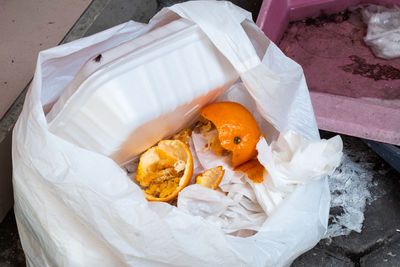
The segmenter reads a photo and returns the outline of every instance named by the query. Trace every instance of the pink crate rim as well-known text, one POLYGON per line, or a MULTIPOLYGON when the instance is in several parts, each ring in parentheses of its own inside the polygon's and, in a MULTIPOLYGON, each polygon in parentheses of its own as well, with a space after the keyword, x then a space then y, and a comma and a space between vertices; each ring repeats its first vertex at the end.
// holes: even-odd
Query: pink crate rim
MULTIPOLYGON (((317 122, 320 129, 344 134, 396 145, 400 145, 400 109, 376 104, 361 99, 310 91, 310 94, 317 122)), ((257 24, 264 33, 274 42, 278 42, 289 23, 289 22, 319 15, 322 10, 327 13, 333 13, 342 11, 351 6, 370 3, 372 4, 391 5, 395 4, 400 6, 400 0, 302 0, 264 0, 257 20, 257 24)))

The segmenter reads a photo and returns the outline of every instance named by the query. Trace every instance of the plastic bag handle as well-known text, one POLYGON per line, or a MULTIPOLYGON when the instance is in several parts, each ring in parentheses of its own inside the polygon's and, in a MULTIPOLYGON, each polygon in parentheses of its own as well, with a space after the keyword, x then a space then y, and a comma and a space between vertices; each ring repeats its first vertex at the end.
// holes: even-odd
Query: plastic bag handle
MULTIPOLYGON (((272 100, 277 87, 273 85, 279 84, 279 79, 268 70, 261 62, 253 46, 241 24, 246 19, 251 20, 251 13, 235 6, 231 2, 197 1, 192 1, 170 7, 169 9, 184 18, 192 21, 197 24, 217 48, 228 60, 239 74, 245 86, 254 99, 258 102, 265 103, 264 99, 266 95, 272 100)), ((279 119, 274 117, 268 116, 266 119, 279 131, 284 129, 279 119)), ((258 108, 262 110, 262 106, 258 105, 258 108)), ((266 111, 262 113, 268 114, 266 111)))
MULTIPOLYGON (((296 95, 292 98, 287 96, 288 92, 279 87, 283 82, 281 77, 271 72, 260 60, 249 38, 243 28, 241 24, 246 19, 251 21, 251 14, 229 2, 221 1, 191 1, 172 6, 169 9, 180 16, 197 24, 221 53, 226 57, 238 73, 246 88, 257 104, 257 108, 266 120, 267 120, 280 132, 291 129, 295 131, 304 127, 304 122, 310 130, 305 133, 298 131, 308 139, 319 139, 318 131, 312 129, 317 129, 315 118, 299 122, 291 120, 292 114, 286 109, 291 103, 284 103, 285 100, 296 98, 296 95)), ((298 69, 294 70, 290 73, 291 77, 295 75, 303 75, 302 69, 298 65, 298 69)), ((308 99, 300 99, 307 105, 310 101, 308 96, 308 99)))

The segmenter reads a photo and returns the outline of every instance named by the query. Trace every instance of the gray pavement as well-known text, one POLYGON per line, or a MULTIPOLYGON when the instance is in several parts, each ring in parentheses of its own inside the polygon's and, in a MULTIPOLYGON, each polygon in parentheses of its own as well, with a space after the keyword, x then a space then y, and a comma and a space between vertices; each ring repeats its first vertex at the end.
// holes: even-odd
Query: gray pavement
POLYGON ((360 261, 360 265, 365 267, 380 266, 384 267, 399 266, 400 258, 400 236, 395 236, 397 237, 392 237, 386 240, 386 244, 383 246, 362 257, 360 261))
MULTIPOLYGON (((346 136, 342 136, 344 143, 344 153, 354 162, 363 163, 363 166, 370 166, 370 172, 373 177, 369 189, 373 200, 368 201, 364 215, 365 219, 362 230, 359 234, 353 231, 348 235, 336 237, 329 239, 324 239, 311 250, 305 253, 295 260, 291 266, 400 266, 400 175, 389 166, 366 145, 360 139, 346 136)), ((137 21, 146 22, 158 11, 163 7, 184 1, 162 0, 94 0, 64 39, 64 43, 100 31, 131 19, 137 21)), ((0 266, 24 266, 24 255, 19 241, 13 212, 11 211, 0 225, 0 266)), ((20 111, 23 100, 23 94, 8 112, 7 123, 0 121, 0 129, 4 129, 3 134, 11 129, 20 111)), ((261 5, 262 0, 252 1, 239 0, 232 2, 252 12, 254 19, 261 5)), ((336 208, 331 210, 332 217, 337 216, 344 212, 343 208, 336 208)), ((326 138, 332 136, 332 133, 322 132, 321 136, 326 138)))
MULTIPOLYGON (((385 266, 400 266, 400 174, 393 169, 387 164, 363 142, 357 138, 346 136, 342 136, 344 144, 344 151, 345 155, 349 156, 353 161, 370 167, 370 173, 373 177, 369 190, 371 194, 371 199, 376 199, 368 202, 364 214, 365 219, 360 233, 352 231, 349 235, 335 237, 330 240, 324 239, 319 242, 316 247, 296 259, 292 266, 385 266)), ((322 131, 321 136, 327 138, 334 134, 322 131)), ((331 214, 335 213, 335 209, 331 209, 331 214)))
POLYGON ((0 267, 20 267, 25 266, 25 257, 21 245, 18 234, 17 228, 13 211, 11 210, 0 224, 0 267))

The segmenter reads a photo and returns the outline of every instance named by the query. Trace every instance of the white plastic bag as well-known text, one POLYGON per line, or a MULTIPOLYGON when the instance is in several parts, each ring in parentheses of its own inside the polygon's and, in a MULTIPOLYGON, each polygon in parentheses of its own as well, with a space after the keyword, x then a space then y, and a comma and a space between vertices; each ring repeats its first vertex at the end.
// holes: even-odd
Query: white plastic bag
POLYGON ((369 5, 362 9, 362 14, 364 22, 368 25, 368 29, 367 34, 364 39, 367 45, 370 46, 375 55, 378 57, 386 59, 392 59, 400 56, 400 8, 395 5, 391 8, 375 5, 369 5))
MULTIPOLYGON (((256 118, 261 121, 260 126, 272 140, 277 137, 277 131, 293 130, 310 140, 318 140, 318 133, 307 88, 301 67, 289 59, 249 21, 250 14, 226 2, 209 2, 197 1, 184 3, 162 11, 147 25, 129 22, 92 36, 44 51, 39 54, 35 76, 27 95, 23 110, 13 132, 13 152, 15 213, 22 245, 29 265, 34 266, 166 266, 282 266, 290 264, 297 256, 314 246, 326 232, 328 218, 330 195, 326 178, 318 179, 309 183, 292 186, 293 191, 284 198, 268 217, 255 235, 245 238, 226 234, 213 223, 199 216, 194 216, 167 203, 147 202, 142 191, 112 159, 76 146, 49 132, 43 108, 58 97, 85 61, 98 53, 175 19, 182 16, 197 22, 217 47, 235 67, 256 103, 256 118), (236 29, 241 22, 244 30, 241 34, 220 34, 225 31, 232 33, 232 27, 236 29), (256 49, 242 36, 245 30, 256 49), (214 31, 214 23, 220 24, 219 31, 214 31), (262 64, 256 52, 263 57, 262 64)), ((232 100, 241 96, 229 90, 225 96, 232 100)), ((340 153, 340 146, 334 153, 340 153)))

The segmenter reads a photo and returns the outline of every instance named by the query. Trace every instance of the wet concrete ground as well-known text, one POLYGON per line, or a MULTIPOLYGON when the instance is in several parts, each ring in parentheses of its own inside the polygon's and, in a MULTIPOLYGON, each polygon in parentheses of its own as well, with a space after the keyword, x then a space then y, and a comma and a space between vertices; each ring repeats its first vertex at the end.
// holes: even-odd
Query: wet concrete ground
POLYGON ((18 234, 17 228, 13 211, 11 210, 0 224, 0 267, 20 267, 25 266, 25 257, 21 245, 18 234))
MULTIPOLYGON (((365 144, 358 138, 342 136, 344 143, 344 152, 353 162, 366 163, 362 166, 369 166, 369 174, 373 176, 369 190, 376 200, 368 202, 364 213, 365 219, 361 233, 352 232, 348 235, 336 237, 330 240, 324 239, 314 248, 297 258, 292 266, 400 266, 400 174, 390 167, 365 144)), ((64 42, 97 32, 131 19, 138 21, 145 22, 164 6, 168 6, 181 1, 165 0, 154 1, 100 0, 94 0, 67 36, 64 42)), ((7 216, 0 225, 0 266, 25 266, 24 255, 19 240, 13 212, 11 210, 7 216)), ((257 15, 262 1, 231 1, 257 15)), ((322 132, 321 137, 332 137, 332 133, 322 132)), ((332 209, 333 216, 338 211, 332 209)))
MULTIPOLYGON (((364 214, 365 219, 363 223, 362 231, 359 233, 353 231, 348 235, 335 237, 330 240, 324 239, 320 241, 315 248, 307 252, 301 256, 294 262, 292 266, 384 266, 400 266, 400 174, 393 169, 387 164, 373 151, 363 142, 357 138, 346 136, 342 136, 344 147, 344 154, 350 158, 352 162, 356 162, 363 166, 368 166, 368 172, 372 179, 368 187, 372 200, 367 202, 366 208, 364 214)), ((322 132, 321 136, 326 138, 332 135, 332 133, 322 132)), ((331 214, 336 212, 333 208, 331 214)))

